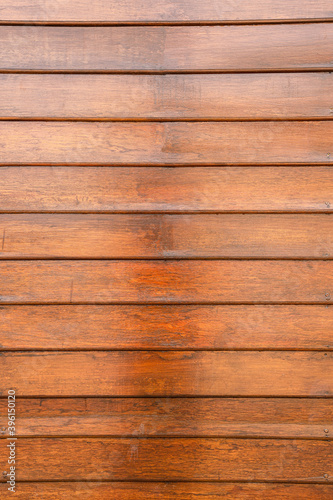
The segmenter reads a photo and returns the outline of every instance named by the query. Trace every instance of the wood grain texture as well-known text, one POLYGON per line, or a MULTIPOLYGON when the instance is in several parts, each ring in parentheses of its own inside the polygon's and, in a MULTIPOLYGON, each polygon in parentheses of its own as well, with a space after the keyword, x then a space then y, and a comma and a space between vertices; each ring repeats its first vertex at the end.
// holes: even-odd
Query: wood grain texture
POLYGON ((24 261, 0 261, 1 285, 1 293, 0 302, 9 304, 88 303, 256 303, 330 303, 332 299, 333 261, 262 261, 258 260, 180 261, 171 260, 163 261, 56 261, 26 260, 24 261))
MULTIPOLYGON (((16 442, 17 453, 20 457, 20 466, 17 470, 17 480, 37 481, 43 475, 44 480, 85 480, 88 476, 90 480, 112 480, 201 481, 227 480, 232 481, 244 480, 287 481, 318 483, 333 481, 331 473, 331 465, 333 457, 333 442, 296 440, 201 439, 158 438, 154 439, 136 438, 105 439, 89 438, 76 439, 72 438, 22 438, 16 442)), ((0 456, 3 461, 8 453, 7 440, 0 440, 0 456)))
POLYGON ((313 167, 309 166, 288 168, 272 167, 207 167, 192 168, 120 167, 2 167, 0 179, 0 212, 7 212, 120 212, 226 212, 251 212, 255 211, 280 212, 288 211, 321 212, 333 212, 333 170, 329 167, 313 167))
POLYGON ((102 122, 54 122, 0 121, 1 152, 0 165, 27 165, 70 164, 105 165, 109 164, 128 165, 172 165, 281 164, 332 164, 333 121, 277 122, 166 122, 162 123, 102 122))
MULTIPOLYGON (((333 414, 332 401, 328 399, 318 399, 270 398, 266 399, 190 398, 186 399, 180 398, 123 398, 93 398, 55 399, 17 399, 18 416, 16 430, 16 437, 29 436, 75 436, 152 437, 156 436, 173 437, 257 437, 326 439, 333 437, 333 414)), ((7 400, 0 399, 0 434, 8 438, 7 417, 7 400)))
POLYGON ((91 306, 87 305, 49 306, 22 306, 2 305, 0 311, 1 350, 70 349, 157 349, 162 350, 175 349, 222 349, 226 350, 241 349, 260 349, 333 350, 332 334, 333 330, 333 307, 326 305, 313 306, 289 305, 240 306, 236 305, 214 306, 167 305, 139 306, 91 306))
POLYGON ((177 22, 266 20, 283 20, 324 19, 331 18, 333 14, 330 0, 322 0, 318 2, 311 0, 305 0, 301 3, 284 0, 247 1, 236 0, 220 3, 213 0, 207 0, 204 4, 199 0, 160 0, 156 1, 148 0, 141 1, 139 6, 135 5, 132 0, 123 0, 115 2, 106 2, 102 0, 95 0, 92 4, 85 0, 73 0, 69 3, 65 0, 37 0, 32 4, 27 0, 14 1, 10 5, 4 0, 0 1, 1 14, 0 21, 69 22, 111 23, 124 22, 177 22))
POLYGON ((8 5, 0 0, 0 332, 0 468, 0 496, 4 496, 8 469, 8 389, 17 391, 17 496, 22 499, 83 498, 126 500, 161 499, 325 499, 332 496, 333 478, 333 387, 332 228, 331 216, 333 139, 332 76, 333 10, 328 0, 303 2, 230 0, 223 1, 175 0, 101 2, 54 0, 21 1, 8 5))
POLYGON ((332 118, 332 106, 333 78, 331 73, 320 73, 248 74, 195 74, 169 75, 128 75, 6 74, 0 74, 0 118, 46 119, 92 119, 96 120, 117 119, 198 119, 291 119, 332 118))
POLYGON ((144 352, 123 351, 95 352, 58 352, 3 353, 0 357, 0 366, 3 374, 0 387, 0 394, 5 396, 10 388, 16 390, 17 396, 154 396, 158 397, 173 396, 264 396, 333 396, 333 352, 286 352, 188 351, 184 352, 166 351, 144 352))
MULTIPOLYGON (((333 491, 333 485, 311 484, 270 484, 250 483, 246 484, 238 483, 202 483, 156 482, 152 483, 138 482, 131 483, 125 482, 113 482, 107 483, 91 482, 53 483, 19 483, 15 495, 20 500, 33 500, 43 498, 43 500, 71 500, 80 496, 86 499, 93 500, 140 500, 152 499, 157 500, 191 500, 199 495, 200 500, 258 500, 266 500, 271 497, 277 500, 322 500, 331 500, 333 491)), ((0 491, 3 495, 7 494, 7 485, 0 483, 0 491)))
POLYGON ((79 214, 64 215, 58 214, 28 214, 24 215, 0 214, 0 235, 4 236, 0 250, 0 258, 69 258, 98 259, 113 258, 117 259, 146 258, 297 258, 333 258, 333 216, 325 214, 271 215, 242 214, 232 215, 129 215, 121 214, 111 215, 101 214, 97 215, 79 214))
POLYGON ((117 71, 121 72, 142 71, 154 72, 173 71, 233 71, 316 70, 331 69, 333 65, 330 47, 333 42, 333 25, 329 23, 289 24, 247 26, 165 27, 160 26, 146 27, 64 27, 0 26, 0 70, 15 71, 19 70, 34 71, 117 71))

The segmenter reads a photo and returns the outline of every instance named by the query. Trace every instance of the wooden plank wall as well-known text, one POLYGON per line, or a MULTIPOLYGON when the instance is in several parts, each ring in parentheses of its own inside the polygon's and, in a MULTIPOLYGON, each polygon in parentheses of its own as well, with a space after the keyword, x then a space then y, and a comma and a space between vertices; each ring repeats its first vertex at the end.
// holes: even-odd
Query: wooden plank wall
MULTIPOLYGON (((330 500, 333 495, 333 406, 333 214, 333 77, 332 72, 333 12, 331 0, 205 0, 121 0, 117 2, 77 0, 0 0, 0 368, 0 470, 7 471, 8 447, 7 391, 14 388, 17 395, 17 480, 15 497, 19 499, 174 500, 300 500, 330 500)), ((10 498, 5 471, 0 482, 1 498, 10 498)))

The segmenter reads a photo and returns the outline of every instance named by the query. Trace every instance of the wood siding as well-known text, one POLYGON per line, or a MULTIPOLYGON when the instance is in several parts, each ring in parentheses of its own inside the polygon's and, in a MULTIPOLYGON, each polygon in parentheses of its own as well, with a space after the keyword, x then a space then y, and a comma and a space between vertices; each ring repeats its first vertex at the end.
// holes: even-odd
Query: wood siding
POLYGON ((333 99, 333 10, 331 1, 295 0, 163 0, 121 1, 53 0, 0 0, 0 431, 0 498, 9 498, 7 393, 16 390, 16 494, 17 499, 158 500, 330 500, 333 495, 333 362, 333 99))

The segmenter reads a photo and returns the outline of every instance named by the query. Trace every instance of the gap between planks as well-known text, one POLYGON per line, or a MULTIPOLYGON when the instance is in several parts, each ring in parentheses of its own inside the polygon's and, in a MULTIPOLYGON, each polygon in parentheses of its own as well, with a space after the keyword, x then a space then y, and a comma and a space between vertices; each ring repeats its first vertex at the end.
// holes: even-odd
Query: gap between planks
POLYGON ((19 26, 74 27, 109 27, 164 26, 170 26, 183 27, 192 26, 196 27, 205 26, 233 26, 244 25, 248 26, 286 24, 314 24, 329 23, 333 22, 332 17, 321 18, 289 18, 279 19, 235 20, 215 20, 161 21, 113 21, 100 22, 78 21, 39 21, 27 20, 23 21, 11 20, 0 20, 0 26, 19 26))

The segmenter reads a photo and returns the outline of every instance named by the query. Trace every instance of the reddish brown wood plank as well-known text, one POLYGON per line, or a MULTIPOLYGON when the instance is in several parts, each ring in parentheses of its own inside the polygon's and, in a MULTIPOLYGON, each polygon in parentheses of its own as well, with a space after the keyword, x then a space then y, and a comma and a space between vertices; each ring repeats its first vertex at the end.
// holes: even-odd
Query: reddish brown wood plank
MULTIPOLYGON (((90 500, 137 500, 155 499, 160 500, 173 500, 181 498, 183 500, 191 500, 200 494, 200 500, 218 500, 222 498, 228 500, 266 500, 272 498, 279 500, 331 500, 333 489, 332 485, 304 484, 259 484, 251 483, 247 484, 237 483, 173 483, 168 481, 164 483, 114 482, 109 483, 97 482, 49 483, 19 483, 14 496, 20 500, 31 500, 43 498, 43 500, 70 500, 80 496, 90 500)), ((7 486, 0 483, 0 491, 3 495, 7 495, 7 486)))
POLYGON ((294 167, 290 168, 270 167, 207 167, 194 168, 130 167, 2 167, 0 179, 0 211, 62 212, 152 212, 184 212, 188 211, 211 212, 293 211, 316 212, 332 212, 333 172, 330 167, 294 167))
POLYGON ((214 21, 281 20, 328 19, 333 15, 332 6, 329 0, 322 0, 318 3, 311 0, 304 0, 302 4, 281 0, 277 2, 272 0, 259 1, 241 0, 234 0, 221 3, 212 0, 208 0, 204 3, 199 0, 157 0, 144 0, 137 6, 130 0, 123 0, 115 2, 106 2, 102 0, 95 0, 92 4, 85 0, 73 0, 69 3, 64 0, 37 0, 32 4, 27 0, 15 1, 9 4, 4 0, 0 0, 1 13, 0 21, 79 22, 107 23, 128 22, 181 22, 214 21))
MULTIPOLYGON (((194 481, 238 480, 289 481, 319 483, 333 480, 330 474, 333 455, 333 442, 305 440, 193 439, 168 438, 144 439, 83 438, 79 439, 51 438, 22 438, 16 442, 17 454, 20 458, 20 465, 17 469, 17 480, 39 481, 42 476, 44 480, 119 480, 194 481)), ((0 456, 2 463, 8 456, 7 440, 0 440, 0 456)))
POLYGON ((0 121, 0 132, 2 151, 0 163, 4 165, 28 164, 95 164, 144 165, 235 164, 269 164, 332 163, 333 121, 283 122, 168 122, 161 123, 103 122, 54 122, 0 121))
POLYGON ((164 27, 160 26, 120 27, 64 27, 0 26, 0 69, 12 71, 21 70, 36 71, 118 71, 122 72, 141 71, 235 71, 307 70, 331 69, 333 65, 330 47, 333 42, 333 25, 329 23, 316 23, 312 24, 290 24, 243 26, 220 26, 200 27, 196 26, 164 27))
MULTIPOLYGON (((333 411, 331 399, 302 399, 287 398, 250 399, 172 398, 159 399, 149 398, 115 398, 95 398, 55 399, 17 399, 18 418, 16 424, 16 433, 17 437, 28 436, 128 436, 147 437, 151 436, 228 437, 321 438, 330 438, 333 434, 333 411)), ((7 400, 0 399, 0 421, 1 435, 8 437, 7 418, 7 400)))
POLYGON ((288 305, 241 306, 237 305, 213 306, 166 305, 140 306, 90 306, 86 305, 50 306, 22 306, 2 305, 0 317, 1 350, 67 349, 158 349, 163 350, 176 349, 281 349, 325 350, 333 348, 332 336, 333 328, 333 307, 325 305, 314 306, 288 305))
POLYGON ((249 119, 325 118, 332 117, 332 103, 330 97, 333 91, 333 76, 329 73, 248 74, 236 74, 130 75, 4 74, 0 75, 0 118, 99 119, 249 119))
POLYGON ((268 258, 332 258, 333 252, 333 216, 305 214, 291 215, 243 215, 121 215, 53 214, 49 215, 31 214, 22 215, 2 214, 0 218, 0 235, 5 235, 0 250, 0 258, 81 258, 85 259, 124 258, 268 258))
POLYGON ((182 261, 74 261, 26 261, 0 261, 1 283, 1 303, 23 304, 28 303, 141 303, 283 303, 331 303, 332 296, 333 261, 262 261, 258 260, 182 261))
POLYGON ((182 352, 168 351, 140 352, 122 351, 94 352, 81 352, 3 353, 0 357, 0 367, 3 374, 0 387, 0 392, 4 397, 9 389, 15 389, 18 396, 153 396, 159 397, 173 396, 333 396, 333 352, 283 352, 191 351, 182 352))

